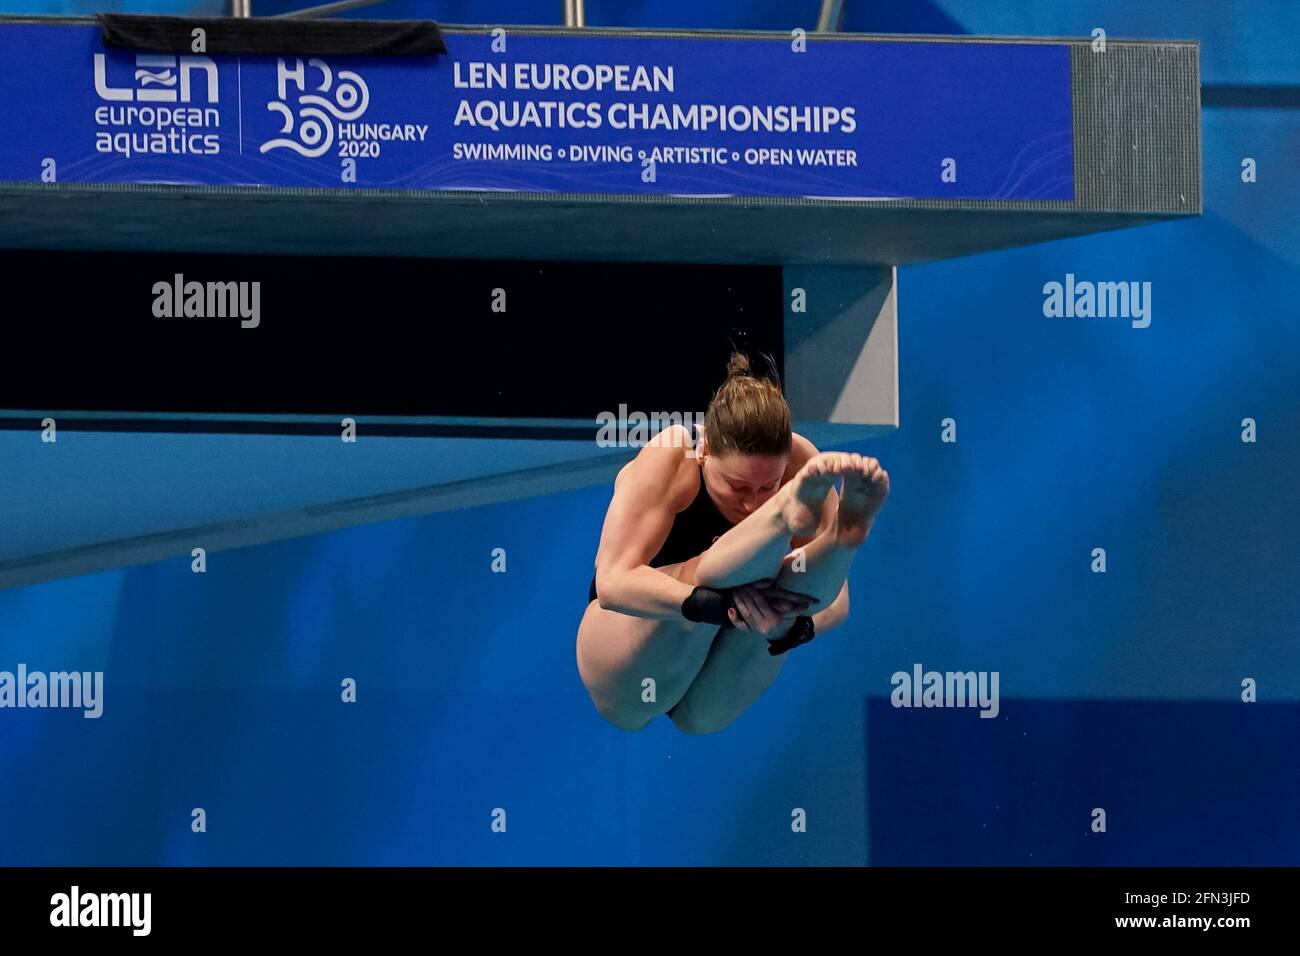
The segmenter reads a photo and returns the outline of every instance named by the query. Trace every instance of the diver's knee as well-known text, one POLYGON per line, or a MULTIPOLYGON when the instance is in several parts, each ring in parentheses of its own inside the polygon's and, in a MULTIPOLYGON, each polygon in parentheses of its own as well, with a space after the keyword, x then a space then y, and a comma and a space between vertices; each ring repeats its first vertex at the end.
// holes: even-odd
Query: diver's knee
POLYGON ((714 715, 697 715, 690 710, 679 706, 670 714, 670 718, 675 726, 683 732, 692 735, 702 735, 716 733, 724 729, 735 721, 736 715, 724 718, 714 715))
POLYGON ((653 720, 655 715, 648 715, 643 711, 629 711, 625 708, 612 706, 604 707, 597 705, 597 709, 601 716, 618 729, 629 732, 640 732, 647 728, 653 720))

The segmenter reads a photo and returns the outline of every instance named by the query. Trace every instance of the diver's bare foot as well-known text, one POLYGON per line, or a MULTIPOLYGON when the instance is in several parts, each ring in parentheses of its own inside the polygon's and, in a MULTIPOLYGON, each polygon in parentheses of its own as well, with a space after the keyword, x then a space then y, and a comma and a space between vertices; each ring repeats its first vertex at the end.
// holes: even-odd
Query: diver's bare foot
POLYGON ((860 456, 839 452, 825 452, 816 455, 807 461, 784 489, 786 499, 780 510, 781 518, 792 534, 805 537, 814 533, 819 525, 826 497, 838 478, 854 473, 860 464, 860 456), (858 466, 853 463, 855 458, 859 459, 858 466))
POLYGON ((890 488, 889 475, 875 458, 854 456, 856 466, 853 471, 845 472, 837 517, 836 540, 841 547, 858 547, 865 541, 876 516, 884 504, 890 488))

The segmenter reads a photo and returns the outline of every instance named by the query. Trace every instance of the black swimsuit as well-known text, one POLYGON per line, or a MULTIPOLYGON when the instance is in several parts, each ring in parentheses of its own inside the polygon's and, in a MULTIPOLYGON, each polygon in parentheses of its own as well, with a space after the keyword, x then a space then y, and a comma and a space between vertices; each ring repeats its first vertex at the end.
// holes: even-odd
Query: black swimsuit
MULTIPOLYGON (((735 525, 720 513, 707 491, 707 487, 701 473, 698 491, 692 503, 675 517, 670 533, 659 551, 648 563, 652 568, 683 562, 701 554, 711 546, 714 541, 735 525)), ((597 599, 596 583, 593 575, 589 591, 589 602, 597 599)))

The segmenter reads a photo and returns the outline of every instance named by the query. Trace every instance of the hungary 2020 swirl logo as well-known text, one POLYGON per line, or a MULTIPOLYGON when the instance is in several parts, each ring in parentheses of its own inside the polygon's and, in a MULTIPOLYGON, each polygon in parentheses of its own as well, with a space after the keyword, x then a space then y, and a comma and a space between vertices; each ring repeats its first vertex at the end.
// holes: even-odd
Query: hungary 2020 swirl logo
POLYGON ((315 58, 309 59, 305 65, 299 58, 291 69, 282 58, 277 60, 278 99, 267 103, 267 109, 282 116, 281 138, 268 140, 260 148, 261 154, 280 148, 290 149, 305 157, 314 158, 325 154, 333 145, 335 138, 335 123, 356 120, 364 114, 369 104, 369 91, 364 79, 352 70, 340 70, 336 75, 326 62, 315 58), (322 80, 308 92, 308 71, 318 72, 322 80), (291 86, 296 88, 296 112, 288 102, 291 86))

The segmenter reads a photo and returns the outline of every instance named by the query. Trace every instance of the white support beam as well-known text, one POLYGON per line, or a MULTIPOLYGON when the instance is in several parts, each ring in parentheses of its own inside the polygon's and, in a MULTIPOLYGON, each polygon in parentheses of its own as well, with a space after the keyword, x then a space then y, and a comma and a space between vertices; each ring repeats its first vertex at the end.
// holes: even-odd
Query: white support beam
POLYGON ((785 356, 786 392, 795 421, 819 422, 834 425, 866 426, 874 432, 893 430, 899 425, 898 326, 895 268, 888 266, 789 266, 783 269, 786 311, 785 356))

